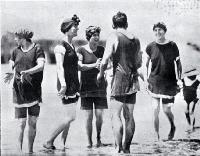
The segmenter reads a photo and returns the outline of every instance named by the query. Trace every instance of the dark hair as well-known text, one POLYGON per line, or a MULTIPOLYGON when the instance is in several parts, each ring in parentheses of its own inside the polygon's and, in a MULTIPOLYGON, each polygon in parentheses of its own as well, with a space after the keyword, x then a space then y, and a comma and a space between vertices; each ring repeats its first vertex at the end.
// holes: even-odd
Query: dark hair
POLYGON ((155 28, 160 28, 164 30, 166 32, 167 32, 167 28, 165 24, 166 23, 161 22, 157 22, 159 23, 154 24, 153 29, 154 32, 155 28))
POLYGON ((88 26, 90 27, 86 28, 86 39, 89 41, 93 34, 97 33, 100 34, 101 28, 96 26, 88 26))
POLYGON ((69 19, 66 19, 62 22, 61 27, 61 32, 65 34, 65 33, 69 31, 73 25, 79 25, 80 20, 78 16, 77 15, 73 15, 73 17, 69 19))
POLYGON ((27 41, 31 42, 31 38, 32 38, 34 33, 31 31, 27 29, 22 29, 20 30, 16 32, 15 31, 15 36, 16 36, 21 39, 23 38, 24 39, 27 41))
POLYGON ((189 76, 187 77, 191 80, 195 80, 197 76, 195 75, 191 75, 193 76, 189 76))
POLYGON ((119 12, 115 15, 114 15, 112 19, 113 23, 113 29, 120 28, 124 28, 125 30, 128 26, 127 17, 125 13, 119 12))

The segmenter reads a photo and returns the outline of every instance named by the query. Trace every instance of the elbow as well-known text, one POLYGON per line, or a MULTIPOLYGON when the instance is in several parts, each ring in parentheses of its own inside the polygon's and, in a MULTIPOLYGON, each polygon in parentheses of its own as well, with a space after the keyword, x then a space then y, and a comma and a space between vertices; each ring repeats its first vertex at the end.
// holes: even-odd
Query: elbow
POLYGON ((39 65, 39 71, 43 71, 44 69, 44 64, 45 63, 39 65))
POLYGON ((104 66, 102 67, 107 66, 108 62, 108 60, 104 60, 101 62, 101 66, 104 66))
POLYGON ((64 70, 63 66, 59 65, 57 65, 57 69, 56 67, 57 73, 64 72, 64 70))
POLYGON ((81 71, 86 71, 88 69, 82 64, 78 64, 78 70, 81 71))
POLYGON ((80 65, 78 65, 78 70, 80 71, 84 71, 84 68, 80 65))

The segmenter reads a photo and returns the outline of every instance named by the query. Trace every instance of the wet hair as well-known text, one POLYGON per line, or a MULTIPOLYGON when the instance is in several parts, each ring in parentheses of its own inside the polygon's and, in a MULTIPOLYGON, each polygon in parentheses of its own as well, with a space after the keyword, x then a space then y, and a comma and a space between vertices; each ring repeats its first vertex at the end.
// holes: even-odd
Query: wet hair
POLYGON ((88 26, 90 27, 86 28, 86 39, 89 41, 93 34, 97 33, 100 34, 101 28, 96 26, 88 26))
POLYGON ((153 29, 154 32, 155 28, 160 28, 164 30, 166 32, 167 32, 167 28, 165 24, 166 23, 161 22, 157 22, 159 23, 154 24, 153 29))
POLYGON ((20 30, 16 32, 15 31, 15 36, 19 38, 20 39, 25 39, 27 41, 31 42, 31 38, 32 38, 34 33, 31 31, 27 29, 22 29, 20 30))
POLYGON ((119 12, 115 15, 114 15, 112 19, 113 23, 113 29, 120 28, 124 28, 125 30, 128 26, 127 17, 125 13, 119 12))
POLYGON ((67 32, 71 29, 71 27, 75 25, 79 25, 80 20, 78 16, 77 15, 73 15, 73 17, 71 18, 66 19, 62 22, 61 27, 61 32, 65 34, 67 32))

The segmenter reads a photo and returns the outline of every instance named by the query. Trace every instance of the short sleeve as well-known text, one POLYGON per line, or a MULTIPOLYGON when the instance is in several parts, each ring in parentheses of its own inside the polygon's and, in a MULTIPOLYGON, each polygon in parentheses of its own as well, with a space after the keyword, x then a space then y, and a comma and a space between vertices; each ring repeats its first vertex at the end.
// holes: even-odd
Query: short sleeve
POLYGON ((37 61, 38 59, 42 60, 45 60, 45 54, 43 49, 38 45, 37 44, 36 53, 36 57, 37 61))
POLYGON ((138 38, 135 39, 135 40, 137 47, 137 51, 140 52, 141 46, 140 47, 140 42, 138 38))
POLYGON ((83 57, 82 52, 83 48, 81 47, 80 46, 77 50, 77 54, 79 61, 83 61, 83 57))
POLYGON ((177 43, 173 43, 174 54, 176 61, 180 59, 179 50, 176 44, 177 43))
POLYGON ((15 49, 11 52, 11 56, 10 60, 14 62, 16 58, 16 50, 15 49))
POLYGON ((64 55, 66 51, 64 47, 61 45, 57 45, 54 49, 54 50, 55 55, 56 53, 60 53, 60 54, 64 55))
POLYGON ((136 41, 137 51, 136 64, 137 68, 140 68, 142 65, 142 51, 141 50, 140 43, 139 39, 136 38, 135 43, 136 41))
POLYGON ((149 57, 150 57, 151 53, 151 49, 149 44, 146 48, 146 52, 149 57))

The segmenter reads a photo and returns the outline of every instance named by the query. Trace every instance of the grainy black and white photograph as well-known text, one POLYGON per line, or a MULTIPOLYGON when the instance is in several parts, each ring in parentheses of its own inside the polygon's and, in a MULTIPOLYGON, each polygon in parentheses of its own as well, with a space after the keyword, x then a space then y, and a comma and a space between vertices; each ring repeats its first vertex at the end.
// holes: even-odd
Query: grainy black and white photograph
POLYGON ((200 155, 200 28, 200 0, 83 0, 53 0, 41 1, 21 0, 9 1, 0 1, 1 55, 1 136, 1 146, 0 151, 2 156, 20 155, 41 156, 113 156, 117 155, 126 156, 144 156, 148 155, 157 156, 179 156, 200 155))

